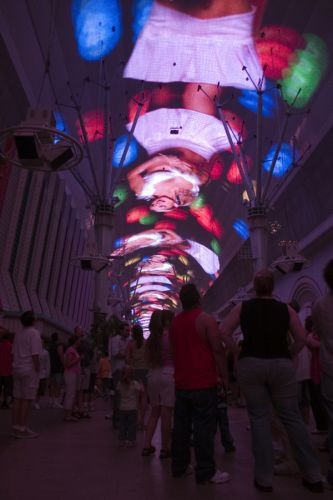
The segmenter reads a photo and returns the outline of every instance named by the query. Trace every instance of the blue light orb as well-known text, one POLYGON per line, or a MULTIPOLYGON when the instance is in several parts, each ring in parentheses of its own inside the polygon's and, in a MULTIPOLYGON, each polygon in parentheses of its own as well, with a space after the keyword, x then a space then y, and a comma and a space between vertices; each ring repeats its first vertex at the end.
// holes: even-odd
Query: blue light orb
POLYGON ((132 25, 133 33, 133 42, 135 42, 140 34, 144 26, 150 15, 152 8, 153 4, 153 0, 134 0, 132 9, 133 19, 132 25))
MULTIPOLYGON (((115 167, 119 167, 123 153, 125 149, 129 136, 126 134, 119 137, 115 142, 112 160, 112 165, 115 167)), ((137 141, 133 138, 132 138, 122 166, 126 166, 135 161, 138 155, 139 147, 137 141)))
POLYGON ((247 240, 248 239, 250 234, 249 227, 246 221, 245 221, 241 219, 236 219, 236 220, 233 225, 233 228, 236 232, 243 240, 247 240))
POLYGON ((89 61, 96 61, 101 59, 114 49, 118 43, 122 35, 122 23, 121 6, 119 0, 73 0, 72 7, 72 18, 74 26, 74 31, 79 53, 82 58, 89 61))
MULTIPOLYGON (((277 89, 273 88, 272 90, 264 92, 262 102, 262 113, 264 117, 269 118, 273 117, 276 109, 277 109, 277 103, 278 93, 277 89)), ((258 95, 256 90, 251 90, 243 89, 239 98, 238 96, 238 102, 243 106, 253 112, 257 114, 258 108, 258 95)))
POLYGON ((124 241, 123 238, 119 238, 117 239, 116 239, 114 243, 114 247, 115 249, 120 248, 123 244, 124 241))
MULTIPOLYGON (((278 177, 282 177, 290 168, 294 160, 294 154, 295 154, 291 145, 287 143, 283 143, 281 146, 275 166, 273 172, 273 176, 278 177)), ((264 160, 263 165, 264 170, 268 172, 270 169, 271 163, 273 159, 277 146, 278 145, 273 145, 264 160)), ((299 155, 296 151, 296 160, 299 155)))

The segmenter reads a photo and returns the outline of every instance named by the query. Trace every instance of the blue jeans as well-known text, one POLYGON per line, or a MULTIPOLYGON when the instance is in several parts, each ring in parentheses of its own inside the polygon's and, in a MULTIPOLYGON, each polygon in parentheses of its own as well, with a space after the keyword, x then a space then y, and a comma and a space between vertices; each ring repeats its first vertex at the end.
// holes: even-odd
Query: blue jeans
POLYGON ((311 443, 309 435, 299 410, 297 398, 297 385, 295 379, 295 372, 292 362, 287 359, 264 359, 247 357, 240 360, 237 367, 238 380, 246 399, 250 419, 252 438, 252 446, 255 462, 255 479, 264 486, 271 486, 273 477, 273 455, 271 429, 272 404, 277 415, 285 427, 287 432, 295 459, 305 479, 311 482, 321 481, 320 464, 311 443))
POLYGON ((193 427, 193 440, 196 463, 195 473, 197 482, 204 482, 210 479, 214 475, 216 470, 214 458, 214 438, 216 430, 217 408, 217 394, 216 387, 207 389, 187 390, 176 389, 176 397, 174 411, 174 422, 172 440, 172 472, 175 477, 181 476, 185 471, 190 462, 190 442, 193 427))
POLYGON ((136 440, 137 418, 137 410, 119 410, 118 414, 119 418, 119 432, 118 436, 120 441, 129 441, 133 442, 136 440))
POLYGON ((333 485, 333 378, 324 373, 323 372, 321 379, 321 386, 322 394, 325 406, 328 414, 329 424, 328 444, 329 448, 329 467, 327 476, 327 480, 330 485, 333 485))
POLYGON ((221 442, 223 446, 226 451, 230 451, 234 450, 234 441, 232 436, 230 432, 227 405, 219 405, 217 411, 217 425, 220 432, 221 442))

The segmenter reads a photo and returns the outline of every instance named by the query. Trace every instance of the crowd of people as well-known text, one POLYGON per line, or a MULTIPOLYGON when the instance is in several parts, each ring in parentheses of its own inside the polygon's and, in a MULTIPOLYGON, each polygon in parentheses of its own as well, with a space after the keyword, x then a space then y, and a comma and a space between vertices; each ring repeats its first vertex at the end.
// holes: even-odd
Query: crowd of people
POLYGON ((67 343, 61 342, 57 333, 53 333, 51 339, 42 341, 40 333, 35 327, 36 318, 31 310, 21 315, 22 330, 13 335, 3 330, 0 345, 0 387, 3 395, 1 409, 12 407, 12 436, 16 438, 33 438, 39 435, 28 427, 29 410, 32 404, 38 409, 48 391, 48 406, 64 410, 64 422, 76 422, 82 418, 89 418, 94 398, 100 396, 111 404, 109 417, 118 434, 120 448, 131 448, 136 445, 137 431, 144 431, 143 458, 156 454, 154 437, 160 421, 161 443, 159 454, 161 460, 170 459, 172 475, 178 477, 194 473, 197 483, 224 483, 230 480, 230 473, 217 469, 214 457, 214 440, 218 431, 226 454, 236 452, 236 445, 229 426, 228 409, 228 393, 230 389, 230 366, 236 366, 236 377, 245 400, 249 417, 254 461, 254 487, 263 492, 273 491, 273 473, 287 474, 300 471, 303 486, 313 492, 322 492, 325 485, 333 490, 333 259, 325 266, 324 277, 330 291, 314 305, 312 313, 302 326, 295 303, 286 304, 274 298, 274 276, 270 270, 261 270, 254 278, 254 297, 235 306, 226 318, 218 325, 214 318, 202 311, 200 294, 193 283, 182 286, 179 297, 183 311, 176 315, 170 310, 155 310, 151 316, 147 341, 140 325, 123 322, 105 346, 96 346, 78 325, 67 343), (318 433, 327 434, 325 446, 329 452, 328 472, 325 479, 309 432, 310 406, 318 433), (235 342, 234 332, 240 328, 243 336, 241 346, 235 342), (192 467, 191 446, 194 450, 196 467, 192 467))

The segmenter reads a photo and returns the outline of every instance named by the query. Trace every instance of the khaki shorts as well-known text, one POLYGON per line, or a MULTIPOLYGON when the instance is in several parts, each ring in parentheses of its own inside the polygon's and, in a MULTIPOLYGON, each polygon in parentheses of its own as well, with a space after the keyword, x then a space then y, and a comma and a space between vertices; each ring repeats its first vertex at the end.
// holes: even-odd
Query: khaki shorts
POLYGON ((148 373, 147 382, 147 391, 149 399, 151 406, 161 406, 174 407, 175 397, 174 371, 172 367, 157 368, 150 369, 148 373))
POLYGON ((28 372, 22 372, 24 373, 16 372, 13 373, 13 395, 15 399, 20 399, 33 400, 36 398, 37 390, 39 386, 39 377, 37 371, 32 371, 28 372))

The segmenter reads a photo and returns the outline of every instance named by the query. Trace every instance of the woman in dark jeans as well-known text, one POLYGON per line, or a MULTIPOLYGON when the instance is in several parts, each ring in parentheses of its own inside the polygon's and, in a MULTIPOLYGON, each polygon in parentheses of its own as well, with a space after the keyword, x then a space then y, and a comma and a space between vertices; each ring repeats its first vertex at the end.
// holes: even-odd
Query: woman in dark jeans
POLYGON ((273 469, 273 454, 271 430, 272 407, 286 428, 295 459, 303 475, 303 486, 312 491, 318 492, 323 490, 322 478, 319 461, 311 444, 310 438, 298 407, 296 379, 287 340, 289 330, 295 341, 292 347, 294 355, 306 344, 305 332, 295 311, 287 305, 274 299, 272 295, 274 287, 274 276, 270 270, 262 270, 255 275, 254 282, 255 298, 239 304, 230 312, 220 330, 223 341, 229 346, 233 346, 232 333, 240 324, 244 338, 241 355, 237 367, 238 379, 245 397, 250 418, 255 469, 254 486, 261 491, 272 491, 273 469))

